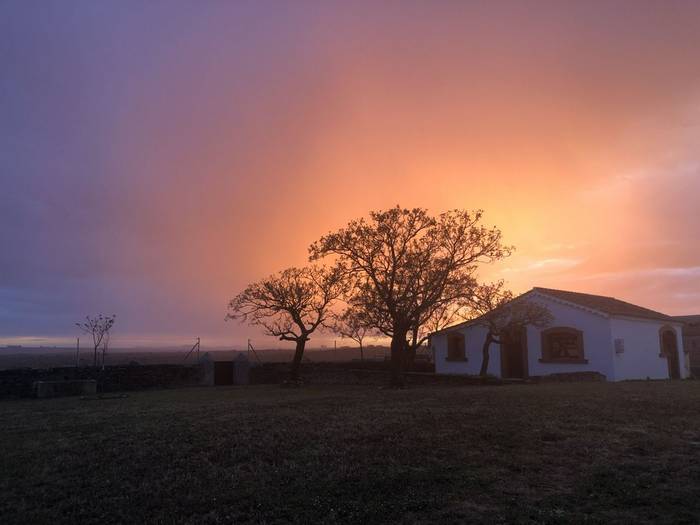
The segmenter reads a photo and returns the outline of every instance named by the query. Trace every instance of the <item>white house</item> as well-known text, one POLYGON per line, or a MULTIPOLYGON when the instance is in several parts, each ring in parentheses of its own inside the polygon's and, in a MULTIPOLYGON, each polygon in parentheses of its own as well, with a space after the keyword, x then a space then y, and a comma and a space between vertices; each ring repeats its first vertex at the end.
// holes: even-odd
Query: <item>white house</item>
MULTIPOLYGON (((514 300, 527 300, 545 305, 553 316, 553 322, 543 329, 527 325, 519 341, 509 344, 491 346, 488 373, 499 377, 514 378, 576 372, 599 372, 609 380, 683 378, 690 377, 689 356, 683 351, 682 322, 664 314, 610 297, 536 287, 514 300)), ((482 363, 482 348, 488 329, 477 319, 446 328, 432 334, 431 338, 436 374, 478 374, 482 363)))

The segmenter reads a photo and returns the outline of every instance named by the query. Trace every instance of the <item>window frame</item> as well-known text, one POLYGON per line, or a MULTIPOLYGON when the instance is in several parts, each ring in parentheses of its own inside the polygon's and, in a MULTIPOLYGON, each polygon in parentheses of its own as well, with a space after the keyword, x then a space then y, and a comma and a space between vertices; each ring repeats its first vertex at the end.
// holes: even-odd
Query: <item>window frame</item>
POLYGON ((445 360, 452 362, 467 362, 466 347, 466 336, 461 332, 449 332, 446 337, 446 343, 447 347, 446 356, 445 360), (451 346, 450 341, 456 338, 461 339, 461 351, 459 356, 450 355, 451 346))
POLYGON ((541 331, 541 357, 538 361, 542 363, 565 364, 587 364, 588 360, 585 356, 585 350, 583 338, 583 331, 573 327, 567 326, 556 326, 545 329, 541 331), (552 357, 551 348, 551 342, 550 337, 558 333, 563 333, 575 336, 579 356, 575 358, 565 357, 552 357))

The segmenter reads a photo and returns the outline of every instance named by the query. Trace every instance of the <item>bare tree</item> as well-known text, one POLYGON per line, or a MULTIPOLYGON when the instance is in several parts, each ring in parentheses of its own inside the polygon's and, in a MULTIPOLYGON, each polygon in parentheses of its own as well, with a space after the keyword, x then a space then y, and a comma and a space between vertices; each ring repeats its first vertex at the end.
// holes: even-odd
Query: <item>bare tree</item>
POLYGON ((517 340, 523 329, 529 325, 541 328, 551 324, 553 318, 547 307, 541 303, 515 298, 509 290, 505 289, 503 280, 493 283, 482 285, 477 288, 471 301, 474 315, 477 323, 481 324, 487 328, 487 332, 482 348, 482 363, 480 371, 480 376, 486 376, 490 357, 489 351, 491 344, 501 345, 517 340))
POLYGON ((102 344, 102 368, 104 371, 105 367, 105 360, 107 351, 109 346, 110 338, 110 332, 108 331, 103 339, 102 344))
POLYGON ((310 335, 321 326, 326 326, 329 320, 331 304, 343 293, 345 284, 339 269, 314 266, 299 268, 289 268, 267 278, 251 284, 242 292, 230 301, 227 319, 234 319, 262 327, 268 335, 276 337, 281 340, 295 342, 296 346, 291 369, 291 381, 299 381, 299 369, 306 343, 310 339, 310 335))
POLYGON ((334 320, 330 327, 332 331, 338 334, 343 338, 348 338, 359 344, 361 362, 364 360, 363 343, 366 337, 372 333, 373 331, 367 324, 360 312, 349 307, 339 315, 335 316, 334 320))
POLYGON ((439 305, 455 304, 471 296, 476 285, 475 272, 479 264, 500 259, 510 254, 511 249, 501 244, 501 232, 496 228, 486 228, 480 224, 482 211, 453 210, 433 217, 424 209, 404 209, 397 207, 385 211, 371 212, 369 219, 352 220, 346 227, 324 236, 310 247, 310 260, 316 260, 329 255, 334 256, 349 282, 352 291, 348 300, 350 306, 362 311, 370 326, 391 337, 392 386, 403 386, 403 371, 408 333, 426 320, 439 305))
POLYGON ((460 301, 451 303, 438 303, 432 311, 426 312, 425 319, 417 321, 409 331, 407 342, 406 357, 406 365, 411 365, 419 348, 429 340, 431 333, 441 330, 453 324, 458 321, 462 321, 469 315, 467 303, 460 301))
MULTIPOLYGON (((105 338, 109 339, 109 333, 115 322, 116 316, 117 315, 107 316, 100 314, 95 317, 86 316, 86 321, 81 323, 76 323, 76 325, 84 332, 91 335, 92 337, 94 349, 94 355, 93 366, 97 367, 98 353, 98 348, 105 338)), ((106 352, 106 347, 104 351, 106 352)))

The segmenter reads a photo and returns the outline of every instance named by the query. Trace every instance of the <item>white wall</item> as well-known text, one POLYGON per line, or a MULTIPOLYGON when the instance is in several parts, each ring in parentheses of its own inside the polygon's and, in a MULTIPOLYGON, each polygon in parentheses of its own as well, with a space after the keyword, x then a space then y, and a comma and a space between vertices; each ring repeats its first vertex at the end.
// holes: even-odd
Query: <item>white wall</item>
POLYGON ((542 295, 536 295, 529 299, 545 305, 553 316, 554 320, 548 327, 573 327, 583 332, 584 358, 589 362, 584 364, 572 363, 540 363, 542 356, 541 330, 531 326, 527 329, 529 376, 546 375, 556 373, 565 373, 589 371, 601 372, 610 381, 614 380, 613 352, 611 334, 610 321, 608 317, 580 308, 568 305, 542 295))
POLYGON ((668 379, 668 369, 667 358, 658 356, 661 352, 659 337, 659 330, 666 325, 673 327, 677 338, 681 378, 689 377, 690 373, 687 355, 683 352, 682 325, 675 323, 619 318, 613 318, 611 322, 613 339, 624 339, 624 353, 614 354, 615 380, 634 379, 668 379))
MULTIPOLYGON (((466 361, 447 361, 447 332, 433 336, 431 343, 433 347, 436 374, 464 374, 475 375, 479 374, 482 362, 482 348, 487 331, 485 327, 478 325, 473 325, 456 330, 465 336, 465 351, 466 361)), ((488 373, 500 377, 500 352, 498 344, 491 344, 488 373)))
MULTIPOLYGON (((564 304, 539 295, 530 297, 529 300, 537 301, 547 306, 555 320, 549 327, 564 326, 576 328, 583 332, 584 354, 588 364, 552 363, 539 363, 542 354, 540 330, 534 327, 528 327, 527 334, 528 360, 528 375, 546 375, 554 373, 588 371, 597 371, 605 375, 609 380, 613 379, 612 345, 609 318, 564 304)), ((470 325, 457 330, 465 336, 467 362, 447 361, 447 332, 433 337, 433 344, 436 373, 447 374, 478 374, 482 363, 482 347, 486 333, 486 328, 480 325, 470 325)), ((488 373, 497 376, 501 376, 500 345, 492 344, 490 351, 488 373)))
MULTIPOLYGON (((665 358, 659 357, 659 329, 668 323, 634 319, 612 318, 561 302, 539 294, 533 294, 527 299, 543 303, 555 319, 549 327, 563 326, 575 328, 583 332, 584 357, 588 362, 583 364, 573 363, 540 363, 542 357, 541 330, 531 326, 527 329, 528 372, 530 376, 587 371, 594 371, 605 375, 608 381, 618 381, 628 379, 668 379, 668 366, 665 358), (621 354, 615 353, 614 342, 616 338, 624 339, 625 351, 621 354)), ((436 373, 447 374, 478 374, 482 361, 481 350, 487 329, 479 325, 470 325, 458 329, 465 337, 466 354, 467 360, 463 362, 447 361, 447 332, 434 336, 432 341, 436 373)), ((681 374, 681 378, 690 377, 689 357, 683 352, 682 325, 678 323, 671 323, 677 334, 681 374)), ((493 344, 490 351, 489 373, 496 376, 501 375, 500 346, 493 344)))

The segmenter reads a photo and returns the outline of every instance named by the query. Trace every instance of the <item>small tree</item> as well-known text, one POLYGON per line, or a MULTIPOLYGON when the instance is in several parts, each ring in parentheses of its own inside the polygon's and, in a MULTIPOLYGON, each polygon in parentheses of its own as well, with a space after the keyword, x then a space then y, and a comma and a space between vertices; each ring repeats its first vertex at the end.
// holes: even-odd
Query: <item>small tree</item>
POLYGON ((542 328, 550 324, 553 318, 547 307, 537 302, 514 298, 513 293, 504 288, 504 281, 500 281, 493 283, 479 286, 476 290, 472 302, 473 313, 477 321, 488 329, 482 348, 482 363, 480 371, 480 376, 486 376, 488 368, 490 356, 489 352, 491 344, 501 345, 516 341, 524 328, 528 325, 542 328))
POLYGON ((363 342, 366 337, 372 333, 372 329, 368 327, 360 312, 349 307, 341 314, 335 317, 330 329, 334 332, 338 334, 343 338, 348 338, 358 343, 360 352, 361 361, 364 361, 363 342))
POLYGON ((299 369, 306 343, 317 329, 328 324, 332 304, 344 292, 344 281, 338 268, 329 268, 314 266, 299 268, 289 268, 267 278, 251 284, 242 292, 230 301, 227 318, 241 321, 262 327, 268 335, 276 337, 281 340, 295 342, 296 346, 290 374, 292 381, 299 381, 299 369))
POLYGON ((402 387, 408 333, 426 320, 437 306, 457 303, 471 296, 476 283, 474 275, 479 264, 498 260, 510 254, 511 249, 502 244, 500 231, 496 228, 487 228, 480 224, 482 211, 453 210, 433 217, 425 209, 403 209, 398 206, 389 210, 370 213, 370 218, 351 221, 346 227, 324 236, 310 247, 310 259, 316 260, 326 256, 334 256, 350 282, 352 293, 348 301, 351 306, 360 310, 370 322, 370 326, 391 337, 392 385, 402 387))
POLYGON ((411 329, 407 341, 407 346, 406 365, 412 364, 418 350, 424 343, 428 341, 432 333, 443 329, 453 324, 457 321, 464 320, 468 314, 466 303, 460 302, 446 302, 436 304, 435 308, 427 312, 426 316, 423 320, 419 320, 411 329))
POLYGON ((110 339, 110 332, 108 331, 103 339, 102 344, 102 368, 104 371, 105 367, 105 363, 106 355, 109 345, 110 339))
MULTIPOLYGON (((81 323, 76 323, 77 326, 84 332, 92 336, 94 351, 94 355, 93 366, 97 367, 98 355, 98 349, 101 343, 109 339, 109 333, 115 322, 116 316, 117 315, 107 316, 100 314, 95 317, 86 316, 86 321, 81 323)), ((104 359, 104 352, 106 352, 106 344, 103 351, 103 361, 104 359)))

